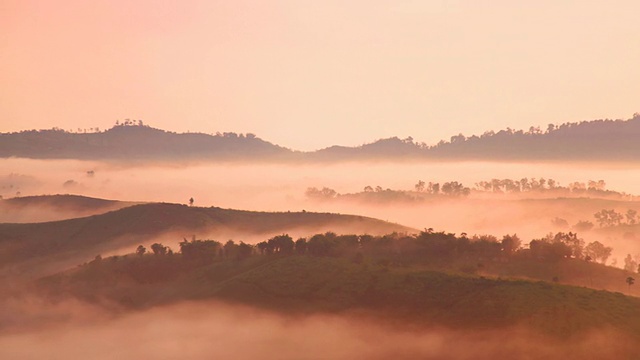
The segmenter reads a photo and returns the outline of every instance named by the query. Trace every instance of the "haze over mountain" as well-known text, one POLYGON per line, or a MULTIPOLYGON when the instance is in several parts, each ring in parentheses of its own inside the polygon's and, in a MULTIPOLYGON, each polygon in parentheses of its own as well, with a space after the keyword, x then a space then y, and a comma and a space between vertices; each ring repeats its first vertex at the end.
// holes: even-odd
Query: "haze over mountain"
POLYGON ((381 139, 358 147, 334 146, 312 152, 299 152, 270 143, 250 134, 229 133, 210 135, 199 133, 188 133, 178 134, 153 128, 136 121, 127 121, 103 132, 72 133, 57 129, 0 134, 0 157, 16 157, 50 159, 154 160, 239 160, 262 161, 332 161, 409 159, 456 160, 544 160, 559 161, 568 160, 591 161, 636 161, 640 156, 640 147, 636 141, 640 136, 640 114, 634 114, 633 118, 626 120, 599 120, 563 124, 558 126, 551 124, 544 130, 532 127, 526 131, 509 129, 467 137, 461 134, 451 137, 449 141, 442 141, 435 145, 415 142, 413 138, 400 139, 396 137, 381 139))

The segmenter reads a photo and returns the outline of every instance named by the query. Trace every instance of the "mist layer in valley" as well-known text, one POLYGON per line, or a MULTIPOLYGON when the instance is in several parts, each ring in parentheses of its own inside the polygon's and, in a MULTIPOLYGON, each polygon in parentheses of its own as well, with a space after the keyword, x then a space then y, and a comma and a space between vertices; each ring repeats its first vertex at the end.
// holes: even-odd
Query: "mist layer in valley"
MULTIPOLYGON (((448 162, 380 163, 371 162, 330 165, 288 165, 232 163, 171 164, 142 166, 125 165, 112 162, 98 162, 67 160, 4 159, 3 164, 4 174, 0 174, 0 194, 6 199, 19 196, 50 194, 74 194, 128 202, 169 202, 186 204, 193 197, 194 205, 264 211, 300 211, 337 212, 369 216, 419 229, 430 228, 458 233, 500 235, 514 232, 524 238, 542 237, 553 231, 570 231, 578 221, 594 221, 593 214, 601 209, 615 209, 622 212, 638 208, 637 203, 579 199, 555 199, 511 201, 501 196, 424 202, 417 204, 398 203, 384 204, 363 203, 355 201, 329 202, 313 201, 304 194, 309 187, 328 187, 342 193, 360 192, 366 186, 396 189, 412 189, 418 180, 438 182, 457 181, 471 188, 477 182, 498 178, 551 178, 565 186, 574 181, 605 180, 608 189, 634 194, 640 194, 640 185, 633 179, 640 178, 640 171, 627 168, 620 164, 613 165, 599 164, 448 162), (567 220, 568 227, 558 228, 551 222, 557 218, 567 220)), ((45 203, 38 206, 15 207, 0 213, 0 222, 27 222, 56 220, 90 215, 125 206, 131 203, 112 203, 109 207, 85 209, 66 208, 45 203)), ((620 259, 628 253, 639 253, 640 249, 623 236, 631 231, 598 234, 592 232, 583 234, 588 242, 597 240, 614 246, 615 257, 620 259)))
MULTIPOLYGON (((582 199, 512 199, 497 197, 440 200, 416 204, 397 203, 376 204, 353 201, 316 201, 304 195, 308 186, 330 187, 344 193, 361 191, 364 186, 410 190, 418 180, 439 182, 458 181, 468 186, 480 181, 495 178, 550 177, 565 185, 576 180, 604 179, 610 189, 637 195, 640 189, 632 179, 640 174, 620 167, 596 167, 560 164, 430 163, 358 163, 322 166, 286 165, 208 164, 135 166, 96 162, 9 159, 2 160, 4 172, 0 177, 4 211, 0 213, 0 222, 26 223, 67 219, 104 213, 147 202, 189 203, 193 197, 193 206, 288 212, 326 212, 365 215, 418 229, 432 228, 438 231, 502 235, 516 232, 525 242, 553 231, 568 231, 572 228, 560 228, 551 221, 562 217, 570 225, 581 220, 593 220, 593 212, 603 208, 637 208, 637 203, 582 199), (51 198, 37 198, 21 203, 17 201, 44 194, 74 194, 109 200, 82 200, 71 206, 51 198)), ((183 302, 138 311, 105 309, 94 304, 68 299, 55 303, 23 293, 23 283, 8 286, 16 291, 2 297, 2 328, 0 332, 0 357, 13 359, 50 358, 176 358, 195 359, 205 357, 264 358, 329 358, 343 359, 430 358, 456 359, 513 358, 525 353, 531 358, 560 358, 575 357, 601 359, 627 356, 633 349, 632 341, 615 329, 601 328, 567 339, 554 339, 529 332, 526 323, 505 329, 480 331, 426 326, 417 327, 380 320, 362 313, 287 315, 217 302, 183 302)), ((125 241, 115 241, 81 256, 90 260, 96 251, 105 256, 131 253, 137 244, 160 242, 175 248, 186 233, 166 231, 145 240, 133 237, 125 241)), ((580 235, 588 242, 599 240, 615 249, 613 256, 621 260, 625 253, 640 253, 640 249, 621 232, 616 235, 596 229, 580 235)), ((199 233, 198 238, 211 236, 223 242, 229 237, 251 243, 265 240, 266 233, 199 233)), ((83 261, 76 258, 46 267, 38 276, 72 268, 83 261)), ((625 291, 625 282, 620 282, 620 290, 625 291)), ((307 236, 303 231, 292 236, 307 236)))
POLYGON ((570 358, 603 359, 627 356, 632 353, 633 343, 611 330, 603 329, 570 339, 558 339, 544 338, 528 332, 523 328, 478 332, 456 331, 439 328, 406 328, 396 325, 372 320, 362 314, 285 316, 246 307, 232 306, 217 302, 188 302, 141 312, 122 314, 109 314, 90 306, 71 302, 61 303, 43 310, 40 303, 22 304, 22 311, 28 310, 31 317, 38 316, 49 321, 31 321, 15 332, 0 331, 0 357, 17 360, 42 358, 53 359, 85 358, 100 359, 138 359, 143 358, 166 359, 200 359, 208 357, 244 359, 413 359, 418 358, 469 359, 519 358, 525 353, 529 359, 559 359, 570 358))

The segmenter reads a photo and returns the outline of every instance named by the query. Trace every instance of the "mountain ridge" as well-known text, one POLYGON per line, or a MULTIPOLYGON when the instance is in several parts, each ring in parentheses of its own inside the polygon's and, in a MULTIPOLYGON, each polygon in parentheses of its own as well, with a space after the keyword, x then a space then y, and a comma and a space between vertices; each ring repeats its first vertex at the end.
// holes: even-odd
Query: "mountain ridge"
POLYGON ((481 135, 466 136, 459 134, 432 146, 416 142, 410 137, 403 139, 392 137, 357 146, 344 146, 336 145, 309 152, 296 151, 261 139, 253 134, 219 133, 215 135, 200 133, 174 133, 135 123, 119 124, 106 131, 89 133, 73 133, 54 128, 50 130, 33 130, 0 134, 0 157, 20 157, 46 159, 130 160, 207 160, 230 161, 238 160, 251 161, 308 161, 331 162, 357 160, 534 160, 636 161, 640 156, 640 147, 637 142, 640 132, 640 114, 636 113, 630 120, 597 120, 557 125, 550 124, 544 132, 538 127, 531 127, 528 131, 508 129, 496 132, 488 131, 481 135))

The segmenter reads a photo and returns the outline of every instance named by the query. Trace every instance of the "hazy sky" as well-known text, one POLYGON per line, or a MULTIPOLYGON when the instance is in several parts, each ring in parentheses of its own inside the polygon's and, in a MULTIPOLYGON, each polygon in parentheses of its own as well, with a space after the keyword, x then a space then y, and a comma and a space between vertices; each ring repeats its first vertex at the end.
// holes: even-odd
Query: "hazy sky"
POLYGON ((298 149, 313 149, 334 144, 357 145, 387 136, 411 137, 430 144, 458 133, 477 134, 491 129, 516 128, 601 118, 628 118, 640 110, 640 1, 480 1, 324 0, 258 1, 62 0, 56 1, 2 0, 0 4, 0 132, 57 126, 67 129, 98 127, 104 129, 125 118, 140 119, 153 126, 175 131, 219 131, 252 132, 267 140, 298 149))

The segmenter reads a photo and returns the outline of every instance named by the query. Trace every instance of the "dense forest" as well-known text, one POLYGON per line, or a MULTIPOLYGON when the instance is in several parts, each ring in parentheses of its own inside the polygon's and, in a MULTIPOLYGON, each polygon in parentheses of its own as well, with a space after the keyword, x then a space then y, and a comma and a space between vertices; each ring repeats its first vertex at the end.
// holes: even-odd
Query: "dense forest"
POLYGON ((411 137, 403 139, 393 137, 356 147, 334 146, 312 152, 299 152, 275 145, 250 134, 240 134, 229 132, 212 134, 194 133, 177 134, 149 127, 140 120, 126 120, 105 131, 95 128, 68 131, 57 128, 46 130, 34 130, 0 134, 0 157, 79 159, 164 160, 187 159, 204 160, 305 161, 332 161, 393 159, 559 160, 612 161, 636 161, 640 155, 637 139, 640 134, 640 114, 636 114, 629 120, 597 120, 557 125, 549 124, 545 131, 536 126, 526 130, 509 129, 497 131, 488 131, 481 135, 465 136, 460 134, 433 145, 417 142, 411 137))

